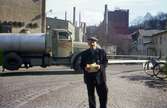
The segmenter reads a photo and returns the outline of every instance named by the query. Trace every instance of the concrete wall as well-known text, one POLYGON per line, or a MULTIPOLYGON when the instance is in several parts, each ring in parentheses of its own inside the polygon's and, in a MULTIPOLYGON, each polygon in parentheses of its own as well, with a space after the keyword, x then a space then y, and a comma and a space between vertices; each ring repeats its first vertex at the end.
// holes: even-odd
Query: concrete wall
POLYGON ((12 25, 12 32, 19 32, 23 29, 27 29, 31 32, 44 32, 42 26, 45 28, 45 16, 42 17, 42 15, 45 15, 45 0, 0 0, 0 11, 1 15, 0 16, 0 20, 1 24, 4 23, 8 23, 6 24, 12 25), (22 25, 20 26, 16 26, 20 24, 17 23, 21 23, 22 25))

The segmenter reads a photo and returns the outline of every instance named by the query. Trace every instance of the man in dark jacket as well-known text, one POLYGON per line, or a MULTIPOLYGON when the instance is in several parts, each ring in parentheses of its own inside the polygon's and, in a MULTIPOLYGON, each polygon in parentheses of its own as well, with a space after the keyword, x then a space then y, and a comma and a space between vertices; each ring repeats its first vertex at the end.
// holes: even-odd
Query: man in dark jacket
POLYGON ((87 86, 88 96, 89 104, 89 108, 96 108, 95 95, 95 87, 97 92, 97 93, 99 97, 100 104, 100 108, 107 108, 107 99, 108 89, 106 83, 106 74, 105 70, 107 66, 108 60, 106 56, 106 52, 103 49, 97 48, 97 42, 96 44, 97 39, 94 37, 92 37, 88 39, 88 44, 90 48, 81 53, 81 61, 80 65, 82 70, 84 74, 84 82, 85 82, 87 86))

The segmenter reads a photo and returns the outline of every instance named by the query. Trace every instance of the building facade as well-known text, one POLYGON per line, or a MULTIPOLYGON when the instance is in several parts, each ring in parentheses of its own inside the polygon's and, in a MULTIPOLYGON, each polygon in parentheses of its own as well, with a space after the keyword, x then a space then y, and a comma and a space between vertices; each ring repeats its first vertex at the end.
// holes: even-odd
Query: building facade
POLYGON ((133 40, 133 44, 134 43, 132 47, 134 47, 132 48, 136 50, 132 53, 134 54, 141 55, 154 56, 155 54, 153 40, 152 42, 153 38, 153 35, 158 33, 162 31, 160 30, 149 30, 139 29, 138 31, 132 34, 132 37, 136 40, 133 40))
POLYGON ((129 10, 125 10, 119 9, 121 10, 109 11, 108 12, 108 29, 109 33, 116 34, 128 34, 129 20, 129 10))
POLYGON ((24 31, 27 30, 33 33, 38 33, 45 32, 45 27, 46 29, 45 22, 45 0, 0 0, 0 14, 1 12, 0 19, 0 25, 1 27, 0 32, 8 32, 19 33, 24 31))
POLYGON ((166 58, 167 56, 167 30, 166 30, 164 31, 163 31, 159 33, 153 35, 153 43, 155 48, 154 52, 155 50, 155 55, 157 56, 161 56, 162 58, 166 58))

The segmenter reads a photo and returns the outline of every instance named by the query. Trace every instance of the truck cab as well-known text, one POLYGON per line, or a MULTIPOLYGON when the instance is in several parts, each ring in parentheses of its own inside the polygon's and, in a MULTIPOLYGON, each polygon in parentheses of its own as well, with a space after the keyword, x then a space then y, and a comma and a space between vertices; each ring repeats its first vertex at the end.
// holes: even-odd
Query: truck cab
POLYGON ((52 30, 52 56, 55 57, 66 57, 70 56, 73 52, 72 45, 72 41, 71 32, 70 32, 65 29, 56 29, 52 30))

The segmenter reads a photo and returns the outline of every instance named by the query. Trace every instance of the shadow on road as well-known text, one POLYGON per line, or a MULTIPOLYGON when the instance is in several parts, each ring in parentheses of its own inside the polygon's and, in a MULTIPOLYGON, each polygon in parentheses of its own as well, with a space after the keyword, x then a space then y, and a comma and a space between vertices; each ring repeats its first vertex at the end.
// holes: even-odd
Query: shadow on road
POLYGON ((159 89, 163 88, 167 88, 167 81, 159 80, 153 80, 151 81, 146 81, 145 84, 146 85, 151 88, 161 88, 159 89))
POLYGON ((15 76, 37 76, 40 75, 38 76, 45 75, 65 75, 78 74, 82 74, 74 71, 30 71, 32 72, 29 71, 27 72, 10 72, 0 73, 0 77, 8 77, 12 76, 10 77, 15 76))
POLYGON ((154 78, 155 77, 140 75, 131 75, 127 76, 121 76, 121 78, 125 78, 131 81, 139 81, 144 82, 144 84, 150 88, 156 88, 160 89, 163 88, 167 88, 167 80, 162 80, 154 78))

